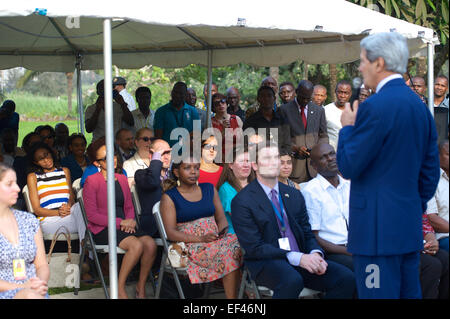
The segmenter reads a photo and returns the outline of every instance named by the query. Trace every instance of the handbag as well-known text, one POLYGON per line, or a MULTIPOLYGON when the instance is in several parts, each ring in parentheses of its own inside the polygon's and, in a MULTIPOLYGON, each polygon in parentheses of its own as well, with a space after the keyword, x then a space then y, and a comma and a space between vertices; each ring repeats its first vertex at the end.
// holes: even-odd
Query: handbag
POLYGON ((72 254, 71 249, 71 240, 70 233, 65 226, 61 226, 55 233, 53 237, 47 258, 47 261, 49 265, 50 275, 48 286, 50 288, 58 287, 79 288, 79 261, 80 257, 79 254, 72 254), (64 235, 68 245, 68 249, 67 253, 53 253, 54 246, 60 235, 64 235))
POLYGON ((167 264, 170 265, 175 268, 183 268, 187 267, 188 257, 188 253, 187 248, 184 242, 176 242, 178 243, 173 243, 169 245, 168 252, 168 257, 167 264))

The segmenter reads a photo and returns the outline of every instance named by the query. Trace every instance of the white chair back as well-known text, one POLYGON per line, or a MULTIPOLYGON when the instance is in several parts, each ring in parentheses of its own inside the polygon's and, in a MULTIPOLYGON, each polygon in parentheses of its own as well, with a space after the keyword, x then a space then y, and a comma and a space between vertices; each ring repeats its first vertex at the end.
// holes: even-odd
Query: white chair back
POLYGON ((27 209, 28 212, 33 213, 34 213, 29 196, 29 193, 27 185, 25 185, 22 191, 22 192, 24 196, 25 202, 27 209))
POLYGON ((79 178, 75 180, 72 185, 73 190, 78 197, 78 192, 81 188, 81 178, 79 178))

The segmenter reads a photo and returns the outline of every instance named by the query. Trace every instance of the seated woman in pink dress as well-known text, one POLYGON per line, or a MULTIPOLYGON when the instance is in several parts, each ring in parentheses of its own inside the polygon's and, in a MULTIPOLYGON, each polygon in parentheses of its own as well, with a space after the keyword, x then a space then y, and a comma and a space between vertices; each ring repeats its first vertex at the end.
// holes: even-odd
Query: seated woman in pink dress
POLYGON ((222 278, 226 297, 232 299, 237 297, 237 290, 240 275, 239 270, 242 264, 242 253, 236 235, 227 232, 228 225, 218 193, 210 183, 197 184, 199 174, 200 164, 191 158, 187 158, 180 163, 172 165, 172 173, 176 180, 166 180, 165 185, 166 190, 161 199, 161 213, 168 239, 173 242, 184 242, 188 250, 188 274, 191 284, 210 282, 222 278))
MULTIPOLYGON (((156 255, 156 245, 153 239, 144 232, 137 228, 131 194, 126 175, 115 173, 116 221, 116 230, 117 246, 126 251, 122 261, 118 278, 118 295, 120 299, 128 299, 125 289, 126 280, 129 274, 139 260, 140 262, 140 272, 138 282, 136 286, 136 298, 141 299, 145 298, 145 285, 156 255)), ((83 196, 88 222, 88 228, 93 234, 93 238, 96 244, 101 245, 108 244, 107 170, 106 163, 106 147, 104 138, 100 138, 91 144, 88 154, 92 163, 98 167, 100 171, 88 177, 83 188, 83 196)), ((114 166, 117 167, 117 156, 114 156, 114 166)))

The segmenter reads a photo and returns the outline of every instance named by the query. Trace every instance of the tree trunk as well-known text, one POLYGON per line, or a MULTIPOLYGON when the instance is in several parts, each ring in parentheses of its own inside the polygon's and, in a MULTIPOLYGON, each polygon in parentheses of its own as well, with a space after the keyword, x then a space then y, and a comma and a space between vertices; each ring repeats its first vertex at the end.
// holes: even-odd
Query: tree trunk
POLYGON ((73 82, 73 77, 74 73, 72 72, 68 72, 67 74, 66 72, 67 84, 67 88, 68 106, 68 115, 71 115, 72 111, 72 100, 73 82))
POLYGON ((448 40, 445 46, 440 45, 435 47, 436 51, 434 62, 434 73, 435 79, 441 72, 442 68, 445 63, 449 58, 449 43, 448 40))
POLYGON ((304 72, 303 79, 306 80, 308 80, 308 65, 305 61, 303 64, 304 70, 303 68, 304 72))
POLYGON ((269 70, 270 76, 275 79, 278 84, 280 83, 278 83, 279 77, 279 67, 270 67, 269 70))
POLYGON ((331 101, 336 101, 336 97, 335 90, 337 83, 337 69, 336 64, 329 64, 330 83, 330 85, 329 92, 331 97, 331 101))
POLYGON ((425 57, 419 57, 417 60, 417 70, 416 75, 426 79, 427 71, 427 58, 425 57))

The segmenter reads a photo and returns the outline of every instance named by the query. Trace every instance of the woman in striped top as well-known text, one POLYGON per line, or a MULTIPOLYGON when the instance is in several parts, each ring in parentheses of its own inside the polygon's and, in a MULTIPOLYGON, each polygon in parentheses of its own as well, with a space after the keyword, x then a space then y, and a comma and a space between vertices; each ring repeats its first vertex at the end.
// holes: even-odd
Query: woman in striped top
POLYGON ((27 177, 27 184, 29 192, 30 202, 34 213, 40 221, 42 230, 44 234, 54 234, 61 226, 65 226, 70 233, 78 233, 81 242, 85 233, 85 226, 78 203, 74 205, 74 196, 71 185, 70 172, 68 168, 62 168, 56 165, 54 152, 49 146, 44 143, 37 143, 33 147, 30 153, 31 165, 31 172, 27 177))

